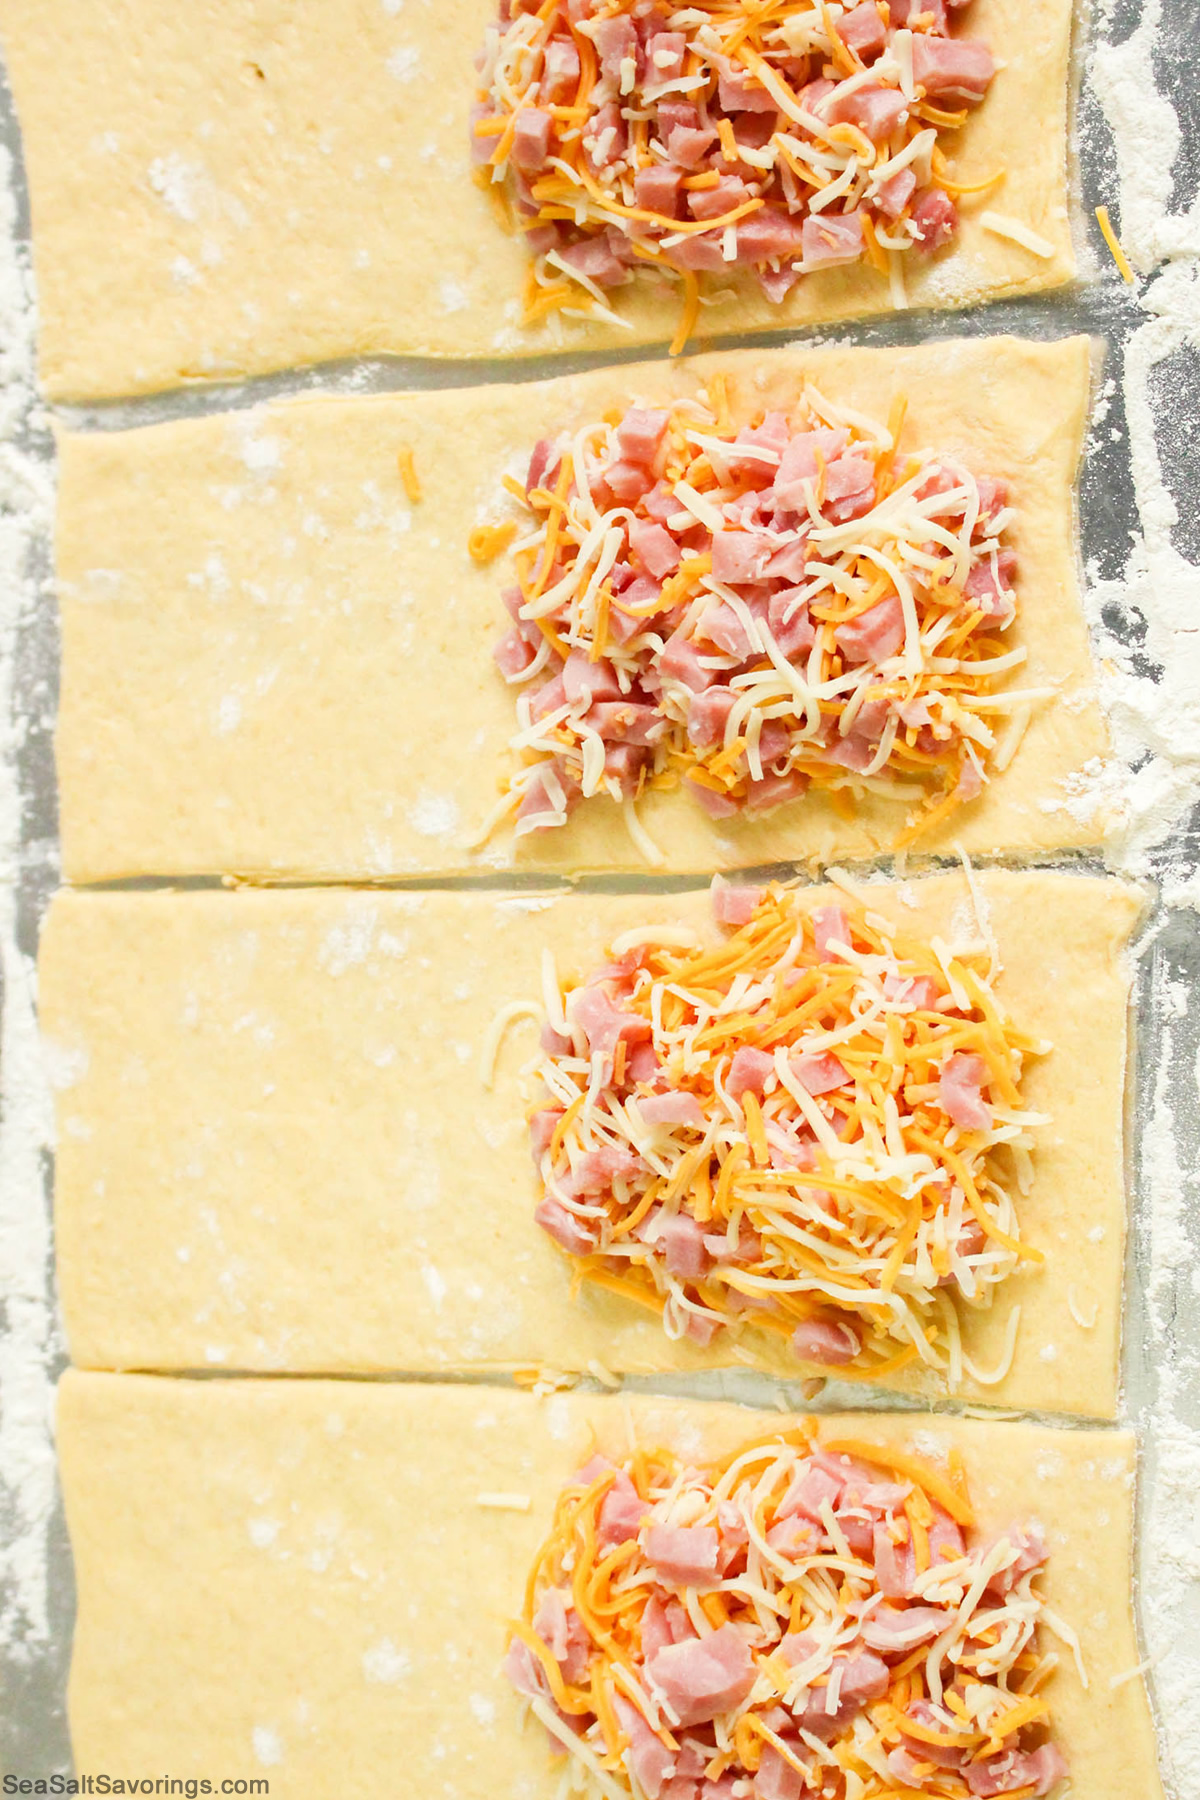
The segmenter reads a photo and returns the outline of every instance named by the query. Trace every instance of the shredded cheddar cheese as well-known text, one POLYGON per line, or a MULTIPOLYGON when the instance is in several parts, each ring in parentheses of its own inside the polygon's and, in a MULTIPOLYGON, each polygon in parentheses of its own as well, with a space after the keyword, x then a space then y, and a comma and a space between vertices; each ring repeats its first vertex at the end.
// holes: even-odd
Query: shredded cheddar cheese
POLYGON ((1003 483, 975 473, 957 455, 900 448, 903 409, 885 426, 809 387, 790 418, 774 412, 737 427, 725 389, 698 398, 590 424, 537 445, 525 494, 525 524, 512 548, 517 584, 506 597, 515 627, 496 650, 501 669, 519 691, 511 789, 517 835, 563 823, 578 801, 602 794, 620 801, 681 784, 712 814, 767 810, 819 787, 843 804, 869 792, 902 807, 899 846, 924 836, 982 790, 993 756, 1007 764, 1031 713, 1052 691, 1006 685, 1027 654, 1005 637, 1016 615, 1015 556, 1006 538, 1013 515, 1003 483), (639 434, 641 462, 630 461, 630 431, 639 434))
POLYGON ((1112 225, 1107 206, 1101 205, 1096 208, 1096 217, 1102 234, 1116 266, 1123 280, 1130 285, 1135 283, 1135 274, 1123 249, 1112 225))
POLYGON ((685 304, 671 351, 681 353, 698 322, 701 277, 721 281, 730 268, 749 267, 773 304, 816 268, 865 260, 903 296, 896 256, 939 248, 956 230, 955 198, 983 190, 956 183, 937 143, 939 133, 957 130, 985 93, 995 67, 983 44, 970 45, 967 85, 944 7, 894 22, 887 11, 807 0, 701 0, 668 13, 631 0, 515 0, 486 32, 470 132, 477 179, 488 192, 503 194, 532 255, 524 321, 590 316, 621 324, 604 294, 650 272, 682 283, 685 304), (971 96, 949 110, 937 98, 971 96))
MULTIPOLYGON (((958 1387, 966 1373, 986 1383, 961 1347, 961 1312, 988 1306, 1019 1264, 1039 1265, 1042 1252, 1024 1242, 1010 1170, 1048 1119, 1024 1106, 1020 1087, 1026 1061, 1050 1048, 1014 1026, 993 991, 994 955, 986 944, 960 951, 902 936, 859 901, 806 914, 793 893, 773 886, 759 895, 749 920, 714 948, 635 933, 586 984, 554 988, 541 1052, 528 1067, 542 1087, 529 1121, 543 1193, 537 1220, 571 1256, 578 1276, 658 1311, 668 1335, 708 1342, 718 1330, 754 1329, 790 1339, 797 1362, 869 1379, 918 1361, 958 1387)), ((966 1518, 948 1487, 936 1495, 949 1514, 966 1518)))
POLYGON ((551 1527, 530 1568, 522 1616, 512 1622, 505 1672, 570 1762, 563 1790, 623 1799, 726 1780, 731 1793, 766 1794, 819 1793, 826 1800, 964 1800, 976 1793, 1047 1795, 1068 1771, 1053 1738, 1052 1700, 1043 1691, 1057 1660, 1040 1649, 1041 1629, 1066 1630, 1045 1607, 1034 1584, 1048 1556, 1036 1527, 1011 1526, 997 1537, 976 1528, 960 1460, 943 1469, 897 1444, 823 1442, 811 1422, 744 1445, 718 1461, 695 1467, 669 1448, 632 1445, 619 1461, 596 1453, 558 1495, 551 1527))
POLYGON ((397 461, 401 481, 410 504, 416 505, 422 500, 422 490, 415 459, 415 452, 411 446, 405 445, 398 448, 397 461))

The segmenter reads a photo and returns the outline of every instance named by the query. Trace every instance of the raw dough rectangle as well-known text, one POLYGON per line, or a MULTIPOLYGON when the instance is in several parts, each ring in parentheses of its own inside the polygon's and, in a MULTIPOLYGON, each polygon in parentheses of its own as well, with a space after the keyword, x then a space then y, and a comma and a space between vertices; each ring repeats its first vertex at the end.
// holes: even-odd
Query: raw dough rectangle
MULTIPOLYGON (((365 399, 314 399, 116 434, 62 434, 58 542, 64 669, 58 740, 64 871, 76 883, 131 875, 235 872, 264 877, 375 879, 503 866, 578 871, 647 867, 612 800, 586 802, 565 828, 516 839, 504 830, 475 853, 465 847, 495 805, 516 723, 514 694, 493 665, 492 646, 510 623, 498 596, 510 578, 503 560, 481 570, 466 553, 471 528, 500 515, 504 469, 524 471, 536 437, 627 403, 694 393, 716 371, 729 376, 735 417, 795 403, 805 381, 880 419, 902 393, 910 403, 903 444, 957 451, 976 469, 1008 481, 1016 511, 1019 616, 1011 637, 1029 653, 1014 681, 1060 695, 1038 707, 1014 757, 977 800, 920 841, 923 850, 1047 849, 1097 843, 1105 822, 1069 800, 1082 768, 1108 751, 1078 590, 1072 492, 1089 397, 1089 341, 1077 338, 1050 344, 984 339, 897 350, 750 351, 678 365, 648 363, 540 384, 365 399), (412 448, 425 498, 410 507, 396 465, 400 446, 412 448)), ((872 798, 848 821, 819 793, 755 822, 713 822, 683 791, 647 795, 640 816, 673 871, 702 873, 781 860, 866 857, 892 845, 906 809, 872 798)))
MULTIPOLYGON (((500 226, 469 170, 468 114, 477 82, 472 64, 497 0, 411 0, 403 8, 376 0, 236 0, 189 8, 141 0, 2 0, 0 22, 29 168, 44 387, 54 399, 91 399, 248 375, 329 359, 389 353, 478 358, 550 352, 559 346, 544 326, 519 326, 525 250, 500 226)), ((926 263, 910 255, 909 296, 913 306, 957 307, 1063 284, 1075 273, 1065 182, 1071 0, 973 0, 967 30, 990 44, 1002 68, 986 101, 949 146, 958 179, 969 185, 1006 170, 1002 185, 964 203, 962 230, 952 250, 926 263), (990 207, 1020 221, 1053 247, 1047 258, 985 230, 979 216, 990 207)), ((771 307, 752 278, 736 280, 734 301, 707 311, 707 330, 718 335, 891 310, 887 280, 862 266, 803 279, 781 307, 771 307)), ((568 324, 561 348, 598 348, 669 342, 681 311, 675 283, 619 302, 629 327, 568 324)))
MULTIPOLYGON (((189 1380, 69 1373, 60 1388, 58 1440, 80 1596, 70 1688, 70 1718, 77 1767, 268 1778, 283 1800, 425 1800, 432 1791, 455 1800, 551 1800, 558 1790, 540 1725, 521 1725, 519 1704, 499 1672, 506 1621, 518 1611, 530 1558, 547 1531, 556 1492, 596 1443, 623 1456, 630 1436, 702 1461, 785 1424, 780 1415, 696 1402, 559 1396, 548 1401, 477 1387, 189 1380), (479 1506, 489 1492, 529 1498, 527 1513, 479 1506)), ((995 1531, 1034 1517, 1045 1526, 1051 1555, 1042 1586, 1049 1606, 1078 1632, 1089 1686, 1084 1690, 1068 1651, 1046 1690, 1079 1800, 1160 1800, 1152 1725, 1141 1681, 1110 1685, 1139 1662, 1129 1603, 1134 1444, 1130 1434, 907 1415, 830 1416, 820 1430, 916 1444, 927 1456, 962 1450, 981 1528, 995 1531)))
MULTIPOLYGON (((540 995, 542 946, 553 949, 560 974, 597 968, 612 937, 637 925, 672 919, 713 931, 708 895, 505 897, 488 894, 354 894, 314 891, 58 896, 43 935, 40 1006, 59 1089, 57 1220, 61 1297, 75 1361, 106 1368, 430 1372, 540 1365, 579 1371, 594 1359, 620 1373, 730 1366, 730 1348, 669 1342, 658 1320, 628 1301, 590 1287, 573 1303, 567 1263, 532 1220, 536 1191, 516 1074, 536 1039, 530 1020, 508 1032, 491 1092, 479 1076, 480 1049, 502 1004, 540 995)), ((1054 1053, 1031 1064, 1024 1087, 1030 1105, 1054 1117, 1038 1134, 1034 1189, 1020 1204, 1026 1239, 1047 1252, 1046 1268, 1012 1276, 990 1314, 969 1314, 968 1349, 986 1370, 1002 1362, 1011 1305, 1023 1308, 1013 1368, 999 1386, 965 1386, 969 1398, 1107 1418, 1115 1415, 1124 1233, 1122 1107, 1128 970, 1124 953, 1141 897, 1122 883, 1063 874, 986 872, 978 878, 1005 969, 996 989, 1020 1027, 1054 1042, 1054 1053)), ((966 881, 958 874, 871 889, 871 905, 915 933, 974 932, 966 881)), ((779 1373, 797 1372, 777 1337, 753 1344, 779 1373)), ((804 904, 828 902, 829 889, 809 888, 804 904)))

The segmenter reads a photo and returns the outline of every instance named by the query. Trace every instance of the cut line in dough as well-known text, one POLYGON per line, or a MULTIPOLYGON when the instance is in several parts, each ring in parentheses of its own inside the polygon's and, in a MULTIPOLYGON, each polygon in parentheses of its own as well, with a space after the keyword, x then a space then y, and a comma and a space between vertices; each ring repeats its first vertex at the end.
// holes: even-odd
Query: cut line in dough
MULTIPOLYGON (((56 400, 88 400, 250 375, 338 358, 396 354, 477 359, 670 342, 679 320, 679 284, 637 288, 621 308, 626 324, 568 326, 561 339, 518 323, 528 260, 471 177, 468 120, 477 80, 473 64, 497 0, 412 0, 400 9, 375 0, 328 0, 296 9, 265 0, 229 0, 205 12, 131 0, 2 0, 0 19, 29 173, 44 388, 56 400)), ((913 307, 956 307, 1061 285, 1075 273, 1065 182, 1071 0, 973 0, 969 32, 990 44, 1002 69, 950 155, 958 179, 968 185, 1007 170, 1001 186, 966 201, 958 242, 907 279, 913 307), (1008 215, 1050 246, 1046 256, 986 230, 981 215, 988 207, 1008 215)), ((859 266, 802 280, 782 307, 771 307, 751 276, 728 284, 730 297, 703 308, 707 337, 891 310, 887 279, 859 266)))
MULTIPOLYGON (((1020 613, 1008 636, 1029 655, 1013 680, 1060 696, 1036 707, 1012 760, 979 797, 921 840, 923 853, 1095 845, 1107 824, 1078 798, 1089 765, 1109 752, 1079 596, 1072 491, 1088 401, 1089 341, 1078 337, 1050 344, 981 339, 899 350, 746 351, 682 364, 650 363, 531 385, 364 399, 315 399, 120 433, 62 434, 57 552, 65 665, 57 740, 65 875, 77 883, 148 874, 238 873, 257 878, 382 879, 503 867, 571 872, 649 868, 620 807, 606 798, 584 803, 565 828, 471 848, 508 775, 516 704, 491 655, 509 621, 499 595, 510 578, 503 559, 481 569, 466 550, 471 530, 505 515, 504 472, 524 476, 535 439, 620 406, 695 392, 714 373, 727 377, 735 416, 792 407, 807 378, 831 398, 885 421, 898 395, 909 400, 902 445, 941 449, 1010 484, 1020 613), (397 459, 411 449, 423 499, 410 504, 397 459)), ((638 814, 668 873, 872 856, 888 849, 903 826, 905 808, 873 797, 847 820, 819 793, 758 819, 713 822, 685 792, 646 795, 638 814)))
MULTIPOLYGON (((74 1360, 93 1367, 364 1372, 605 1368, 634 1373, 738 1366, 730 1346, 670 1342, 655 1315, 598 1289, 570 1298, 570 1264, 532 1220, 537 1197, 517 1073, 536 1043, 536 1020, 516 1020, 500 1048, 493 1087, 481 1085, 480 1056, 500 1007, 540 995, 542 949, 553 951, 560 974, 597 968, 611 939, 636 926, 679 921, 715 936, 708 893, 625 896, 302 892, 59 894, 43 932, 39 1001, 58 1093, 57 1235, 64 1312, 74 1360)), ((1003 1364, 1015 1304, 1021 1306, 1012 1370, 996 1385, 965 1384, 962 1398, 1105 1418, 1115 1416, 1124 1236, 1122 1128, 1128 941, 1142 907, 1139 891, 1114 881, 1065 874, 988 872, 975 878, 1005 967, 995 989, 1018 1027, 1055 1044, 1025 1075, 1026 1103, 1054 1120, 1037 1132, 1034 1187, 1020 1204, 1025 1241, 1046 1250, 1046 1267, 1013 1275, 990 1313, 969 1315, 967 1348, 984 1371, 1003 1364)), ((870 886, 870 906, 913 934, 973 937, 978 928, 964 877, 870 886)), ((777 1338, 747 1338, 743 1346, 777 1374, 801 1374, 777 1338)), ((829 889, 806 888, 802 905, 829 903, 829 889)), ((920 1376, 905 1370, 894 1385, 921 1392, 920 1376)))
MULTIPOLYGON (((453 1800, 552 1800, 560 1789, 540 1725, 528 1721, 500 1671, 507 1621, 518 1611, 530 1560, 546 1532, 557 1491, 596 1445, 624 1455, 630 1438, 702 1461, 790 1423, 783 1415, 695 1401, 556 1396, 546 1401, 498 1389, 358 1383, 182 1380, 69 1372, 59 1389, 58 1440, 80 1598, 69 1698, 74 1755, 79 1768, 169 1769, 174 1776, 265 1773, 283 1800, 319 1800, 349 1790, 362 1800, 425 1800, 433 1787, 453 1800), (479 1504, 495 1491, 529 1498, 527 1512, 479 1504)), ((1130 1606, 1134 1442, 1130 1434, 916 1415, 828 1416, 820 1432, 899 1441, 934 1459, 959 1448, 984 1532, 1034 1518, 1045 1528, 1051 1555, 1042 1585, 1051 1609, 1078 1633, 1089 1686, 1084 1688, 1065 1644, 1050 1686, 1057 1740, 1071 1764, 1072 1791, 1089 1800, 1161 1800, 1151 1719, 1141 1680, 1112 1684, 1140 1662, 1130 1606)))

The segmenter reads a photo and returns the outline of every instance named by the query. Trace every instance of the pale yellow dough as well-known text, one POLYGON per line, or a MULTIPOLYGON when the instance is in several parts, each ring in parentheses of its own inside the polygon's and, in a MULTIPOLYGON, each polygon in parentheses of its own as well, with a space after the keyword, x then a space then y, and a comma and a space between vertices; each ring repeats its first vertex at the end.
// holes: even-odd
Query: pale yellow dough
MULTIPOLYGON (((317 0, 299 8, 282 0, 225 0, 213 7, 167 5, 152 0, 1 0, 0 23, 29 169, 44 385, 54 399, 90 399, 236 377, 335 358, 393 353, 476 358, 669 342, 681 313, 678 283, 640 284, 617 301, 627 325, 568 324, 562 338, 519 324, 528 257, 471 178, 467 117, 476 92, 473 60, 497 0, 317 0)), ((962 229, 952 249, 932 259, 906 258, 911 304, 952 308, 1063 284, 1074 272, 1065 177, 1070 0, 973 0, 966 30, 990 44, 1002 67, 984 104, 946 144, 957 179, 968 185, 1005 170, 1002 184, 964 202, 962 229), (1045 257, 984 229, 979 216, 990 208, 1022 222, 1052 247, 1045 257)), ((801 280, 783 306, 772 308, 751 276, 720 283, 728 297, 704 309, 702 332, 711 336, 890 310, 888 281, 862 265, 801 280)))
MULTIPOLYGON (((558 1781, 540 1724, 529 1722, 500 1672, 507 1620, 519 1612, 531 1556, 547 1532, 557 1491, 596 1445, 622 1457, 633 1439, 703 1461, 791 1421, 725 1404, 561 1396, 543 1402, 511 1391, 465 1387, 190 1380, 70 1373, 60 1387, 58 1441, 80 1596, 70 1687, 70 1723, 78 1768, 170 1771, 171 1775, 267 1775, 279 1800, 429 1800, 554 1800, 558 1781), (528 1505, 525 1511, 481 1507, 478 1496, 501 1494, 528 1505)), ((1040 1520, 1052 1554, 1041 1584, 1049 1607, 1079 1634, 1087 1689, 1066 1649, 1045 1690, 1078 1800, 1161 1800, 1150 1714, 1140 1680, 1110 1685, 1140 1660, 1129 1607, 1134 1440, 1126 1433, 883 1414, 827 1417, 819 1430, 904 1444, 934 1458, 961 1449, 982 1533, 1040 1520)))
MULTIPOLYGON (((572 1301, 569 1262, 532 1221, 536 1194, 517 1072, 536 1046, 537 1021, 525 1018, 507 1033, 490 1091, 481 1083, 480 1054, 500 1007, 540 995, 542 947, 579 978, 600 964, 611 938, 638 924, 689 921, 715 936, 708 895, 512 897, 490 895, 309 892, 59 895, 43 933, 40 1007, 58 1095, 57 1227, 62 1304, 74 1360, 86 1366, 153 1369, 215 1368, 347 1372, 606 1368, 633 1373, 736 1365, 740 1352, 723 1333, 708 1351, 669 1341, 656 1318, 632 1303, 590 1287, 572 1301)), ((987 872, 977 879, 1005 968, 997 989, 1021 1027, 1056 1045, 1026 1076, 1027 1103, 1054 1116, 1039 1132, 1033 1191, 1020 1203, 1026 1241, 1046 1252, 1045 1270, 1014 1275, 991 1313, 968 1315, 966 1345, 985 1371, 1001 1364, 1013 1304, 1022 1307, 1012 1371, 997 1385, 965 1384, 967 1398, 1107 1418, 1115 1416, 1124 1234, 1122 1120, 1128 942, 1141 895, 1118 882, 1063 874, 987 872)), ((974 937, 976 926, 962 874, 870 890, 872 907, 915 933, 974 937)), ((779 1374, 803 1374, 776 1337, 748 1334, 741 1347, 779 1374)), ((807 888, 803 904, 828 903, 829 889, 807 888)), ((897 1384, 938 1393, 907 1372, 897 1384)))
MULTIPOLYGON (((648 867, 613 801, 585 802, 567 827, 514 839, 506 827, 479 850, 469 849, 509 770, 516 695, 495 670, 491 648, 510 623, 498 596, 512 578, 507 557, 481 570, 466 552, 472 527, 508 516, 503 471, 524 471, 536 437, 630 403, 693 393, 717 370, 729 376, 736 416, 795 404, 807 378, 833 398, 883 419, 899 394, 910 402, 902 445, 958 452, 978 471, 1007 479, 1018 514, 1019 618, 1010 638, 1029 652, 1013 683, 1058 694, 1039 705, 1010 765, 921 849, 1047 849, 1098 842, 1106 822, 1074 801, 1083 767, 1108 751, 1078 590, 1072 490, 1089 395, 1089 341, 1080 337, 1052 344, 983 339, 898 350, 749 351, 678 365, 651 363, 540 384, 365 399, 308 398, 264 410, 117 433, 62 434, 58 544, 64 667, 58 741, 64 869, 76 883, 137 874, 213 873, 363 879, 458 872, 489 866, 579 871, 648 867), (396 459, 411 447, 424 498, 407 503, 396 459)), ((672 872, 701 872, 778 860, 866 857, 892 845, 906 809, 874 799, 847 821, 817 794, 757 821, 714 824, 684 791, 644 799, 640 816, 672 872)))

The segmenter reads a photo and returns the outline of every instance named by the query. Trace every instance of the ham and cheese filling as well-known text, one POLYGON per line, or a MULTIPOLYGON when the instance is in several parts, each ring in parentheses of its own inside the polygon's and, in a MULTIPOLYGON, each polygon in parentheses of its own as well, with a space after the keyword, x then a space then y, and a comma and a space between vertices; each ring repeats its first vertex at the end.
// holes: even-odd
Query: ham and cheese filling
POLYGON ((1041 690, 994 689, 1026 656, 1006 636, 1016 614, 1016 557, 1006 538, 1014 517, 1004 485, 947 452, 898 450, 903 402, 884 426, 810 388, 791 419, 775 411, 737 429, 721 377, 702 396, 661 412, 638 408, 537 444, 520 498, 528 527, 512 547, 519 581, 504 596, 513 624, 494 652, 503 677, 518 689, 517 769, 500 815, 515 810, 517 833, 562 825, 578 800, 601 794, 629 804, 646 790, 680 786, 713 816, 765 812, 816 788, 833 791, 844 808, 867 792, 909 808, 898 842, 907 843, 982 790, 989 769, 1006 767, 1041 690))
POLYGON ((986 952, 900 939, 888 921, 855 902, 804 913, 787 891, 717 888, 716 911, 731 933, 716 950, 688 942, 689 934, 651 928, 616 940, 606 966, 564 992, 548 959, 542 1051, 533 1066, 544 1092, 530 1120, 533 1155, 544 1190, 536 1220, 576 1262, 577 1275, 660 1312, 668 1335, 708 1343, 721 1329, 749 1325, 788 1337, 797 1362, 859 1377, 875 1377, 919 1361, 956 1385, 965 1373, 982 1382, 1000 1378, 975 1366, 961 1344, 959 1308, 985 1308, 1022 1259, 1043 1260, 1023 1243, 1015 1196, 1030 1183, 1032 1128, 1050 1121, 1023 1108, 1020 1088, 1024 1059, 1050 1047, 1015 1030, 993 993, 986 952))
POLYGON ((681 350, 699 315, 699 273, 719 277, 736 267, 752 267, 770 301, 778 303, 805 274, 865 260, 891 282, 893 301, 904 305, 903 262, 909 252, 935 253, 956 234, 956 198, 971 191, 953 180, 938 137, 961 126, 989 89, 996 63, 984 42, 951 34, 966 0, 862 0, 773 0, 754 6, 721 0, 676 6, 653 0, 502 0, 499 22, 487 33, 472 121, 472 147, 480 181, 509 201, 533 258, 526 296, 526 320, 555 315, 616 318, 603 296, 642 270, 682 278, 688 299, 675 348, 681 350))
POLYGON ((1067 1774, 1064 1758, 1049 1737, 1050 1709, 1040 1690, 1059 1658, 1039 1643, 1043 1624, 1074 1644, 1074 1634, 1048 1612, 1033 1585, 1047 1553, 1037 1526, 1016 1526, 993 1538, 976 1531, 960 1459, 939 1469, 904 1451, 847 1439, 818 1447, 803 1428, 754 1444, 711 1468, 691 1468, 666 1451, 638 1450, 618 1464, 596 1455, 567 1485, 529 1577, 523 1619, 515 1625, 505 1671, 574 1766, 571 1790, 629 1800, 901 1800, 905 1796, 1046 1796, 1067 1774))

